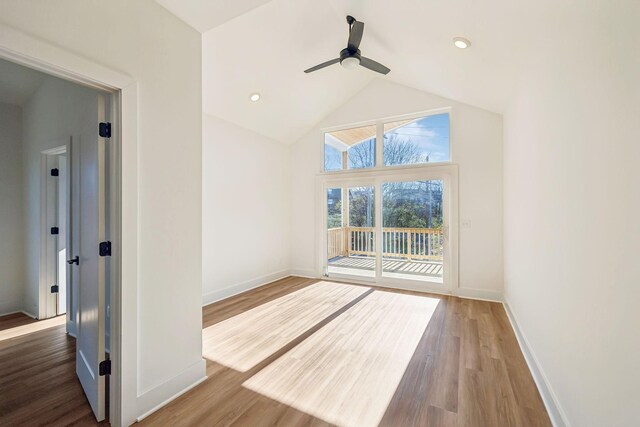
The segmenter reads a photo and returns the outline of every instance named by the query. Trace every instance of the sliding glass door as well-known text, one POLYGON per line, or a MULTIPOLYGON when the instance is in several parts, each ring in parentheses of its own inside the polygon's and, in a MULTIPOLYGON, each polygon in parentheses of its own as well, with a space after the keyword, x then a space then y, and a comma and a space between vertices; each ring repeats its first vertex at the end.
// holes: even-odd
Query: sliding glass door
POLYGON ((342 187, 327 188, 326 208, 327 212, 327 221, 326 272, 336 275, 350 275, 358 277, 375 278, 376 264, 376 237, 375 190, 374 186, 350 186, 346 185, 342 187))
POLYGON ((443 212, 444 202, 443 198, 444 184, 443 180, 426 180, 422 181, 382 182, 382 276, 385 277, 442 283, 444 270, 443 266, 445 241, 443 212))
POLYGON ((350 177, 346 178, 332 177, 326 180, 323 187, 323 207, 322 252, 323 274, 331 278, 350 279, 402 286, 418 289, 451 290, 455 269, 451 262, 454 243, 449 237, 449 227, 453 210, 450 201, 453 181, 449 173, 429 172, 409 173, 403 172, 369 173, 367 178, 350 177))

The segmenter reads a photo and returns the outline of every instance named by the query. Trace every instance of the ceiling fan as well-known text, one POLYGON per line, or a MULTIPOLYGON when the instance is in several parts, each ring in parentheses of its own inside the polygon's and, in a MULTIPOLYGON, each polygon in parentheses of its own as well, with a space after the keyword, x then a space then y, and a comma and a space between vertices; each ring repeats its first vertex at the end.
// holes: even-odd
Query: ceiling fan
POLYGON ((364 23, 356 20, 353 16, 348 15, 346 19, 349 26, 349 37, 347 47, 340 52, 339 58, 333 59, 310 68, 303 72, 310 73, 334 64, 339 63, 345 68, 349 69, 353 69, 360 65, 371 70, 385 75, 390 72, 389 68, 371 59, 362 56, 359 47, 363 35, 364 27, 364 23))

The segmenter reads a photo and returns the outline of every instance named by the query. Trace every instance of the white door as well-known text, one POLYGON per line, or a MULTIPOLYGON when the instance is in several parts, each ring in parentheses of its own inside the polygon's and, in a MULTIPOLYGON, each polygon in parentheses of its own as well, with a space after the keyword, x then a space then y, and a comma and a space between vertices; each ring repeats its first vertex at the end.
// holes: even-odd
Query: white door
POLYGON ((78 225, 78 245, 70 251, 72 261, 76 255, 78 263, 73 265, 78 276, 77 298, 76 351, 76 371, 89 402, 98 421, 105 419, 105 376, 100 375, 100 363, 105 360, 105 259, 99 255, 99 243, 105 240, 105 139, 98 136, 99 122, 105 121, 106 110, 104 96, 96 95, 95 107, 86 111, 82 121, 83 125, 77 143, 73 144, 72 150, 77 156, 78 179, 73 181, 78 185, 78 212, 74 220, 78 225))

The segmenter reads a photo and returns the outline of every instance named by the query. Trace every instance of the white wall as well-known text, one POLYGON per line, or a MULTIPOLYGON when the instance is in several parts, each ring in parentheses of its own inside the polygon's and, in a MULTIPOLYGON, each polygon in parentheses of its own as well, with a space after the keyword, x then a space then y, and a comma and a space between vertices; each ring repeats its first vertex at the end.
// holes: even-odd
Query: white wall
POLYGON ((289 147, 221 119, 205 114, 203 118, 203 244, 203 303, 209 303, 288 275, 289 265, 290 181, 290 160, 289 147))
POLYGON ((22 124, 23 146, 21 162, 23 166, 22 170, 24 227, 23 235, 24 243, 24 277, 23 300, 24 310, 32 315, 39 316, 39 297, 41 229, 41 153, 46 150, 66 145, 72 135, 77 142, 83 118, 83 112, 92 110, 90 106, 95 102, 95 91, 52 77, 45 80, 23 107, 23 120, 22 124))
POLYGON ((459 286, 471 294, 489 298, 501 298, 503 276, 502 227, 502 119, 500 115, 393 83, 382 79, 376 79, 350 100, 319 123, 315 128, 292 147, 292 237, 291 266, 294 272, 311 275, 316 275, 316 218, 320 208, 316 206, 315 179, 322 167, 323 128, 451 106, 451 141, 453 162, 459 164, 459 215, 461 220, 469 221, 471 228, 460 229, 459 256, 459 286))
POLYGON ((52 2, 42 1, 0 0, 0 23, 47 41, 72 53, 132 77, 137 83, 137 105, 125 105, 137 111, 137 117, 124 125, 136 128, 137 144, 135 151, 126 149, 123 174, 125 181, 137 182, 137 189, 125 188, 126 193, 137 192, 132 200, 126 196, 123 208, 125 246, 123 250, 123 268, 125 272, 122 333, 123 345, 123 421, 128 423, 204 377, 205 369, 201 354, 202 253, 201 156, 202 111, 201 88, 201 36, 152 0, 115 0, 107 2, 68 0, 52 2))
POLYGON ((23 267, 22 200, 22 111, 20 107, 8 104, 0 103, 0 248, 0 315, 23 310, 22 301, 22 291, 24 282, 23 267))
POLYGON ((597 23, 583 18, 579 7, 576 18, 583 24, 578 32, 564 22, 546 29, 539 46, 534 47, 517 95, 505 116, 504 182, 505 186, 505 289, 508 303, 559 407, 555 414, 561 423, 582 427, 638 425, 640 418, 640 370, 637 365, 640 360, 640 264, 637 259, 640 254, 640 151, 640 56, 629 51, 628 42, 640 40, 637 18, 640 14, 640 5, 622 2, 600 10, 597 23))

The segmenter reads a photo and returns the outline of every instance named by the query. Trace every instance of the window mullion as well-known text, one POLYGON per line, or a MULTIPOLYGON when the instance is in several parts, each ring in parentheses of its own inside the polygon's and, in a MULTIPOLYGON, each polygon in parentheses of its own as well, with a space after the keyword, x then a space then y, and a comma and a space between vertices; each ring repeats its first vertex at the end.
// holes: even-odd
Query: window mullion
POLYGON ((376 124, 376 156, 375 167, 383 167, 384 163, 383 154, 384 126, 384 123, 380 122, 376 124))

